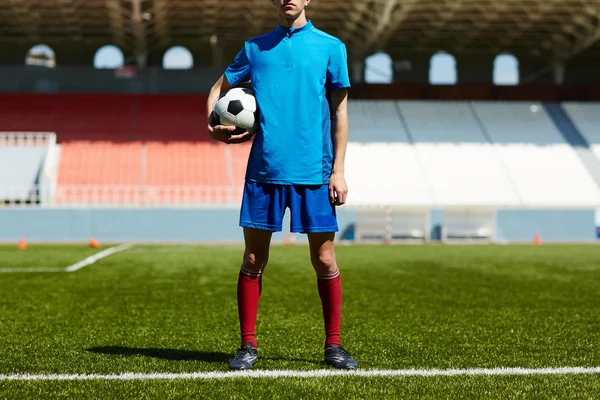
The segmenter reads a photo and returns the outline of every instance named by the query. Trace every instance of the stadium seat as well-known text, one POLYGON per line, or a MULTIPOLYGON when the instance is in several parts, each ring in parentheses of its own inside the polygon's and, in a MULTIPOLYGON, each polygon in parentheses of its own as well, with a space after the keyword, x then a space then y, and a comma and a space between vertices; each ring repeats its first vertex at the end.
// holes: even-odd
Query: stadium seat
POLYGON ((244 182, 249 154, 250 154, 251 142, 248 142, 237 145, 225 147, 226 160, 230 160, 228 164, 231 166, 231 188, 232 198, 235 199, 241 200, 243 191, 244 182))
POLYGON ((224 146, 216 143, 170 142, 148 142, 143 145, 146 151, 146 184, 161 186, 195 186, 204 185, 213 186, 226 185, 228 181, 228 176, 224 153, 224 146))
POLYGON ((93 141, 64 142, 61 146, 61 155, 59 167, 58 185, 140 185, 142 174, 141 152, 142 146, 139 142, 120 143, 93 141))
POLYGON ((501 103, 477 102, 472 105, 482 122, 499 155, 500 159, 520 197, 520 203, 525 206, 544 206, 569 207, 592 206, 600 204, 600 190, 570 145, 565 141, 540 104, 536 103, 501 103))
POLYGON ((408 143, 408 139, 404 130, 402 127, 402 123, 395 105, 394 101, 376 100, 349 100, 348 105, 349 131, 349 140, 355 143, 394 142, 401 143, 408 143))
POLYGON ((349 187, 348 206, 394 205, 404 205, 409 206, 434 204, 430 189, 423 175, 414 151, 411 145, 402 143, 370 143, 372 144, 350 142, 347 149, 346 160, 346 179, 349 187))
POLYGON ((41 171, 46 151, 46 147, 40 146, 0 146, 0 200, 5 201, 21 201, 29 198, 34 193, 40 171, 41 171))
POLYGON ((59 119, 57 115, 57 96, 46 94, 3 94, 0 98, 0 125, 2 131, 25 132, 55 132, 57 123, 59 119))
POLYGON ((577 128, 589 145, 596 157, 600 160, 600 103, 583 103, 568 102, 563 103, 563 107, 577 128))
POLYGON ((139 201, 143 198, 150 202, 158 202, 185 203, 194 201, 215 203, 228 201, 232 170, 226 164, 225 145, 205 142, 125 142, 121 143, 109 142, 78 141, 62 143, 56 202, 83 201, 105 203, 139 201))
POLYGON ((518 197, 493 147, 485 137, 473 114, 470 104, 465 102, 418 102, 405 101, 397 103, 410 136, 425 180, 429 183, 435 203, 441 206, 463 206, 467 205, 490 206, 509 206, 518 204, 518 197))
POLYGON ((131 95, 105 94, 82 95, 78 94, 63 94, 58 97, 57 108, 58 119, 55 128, 60 142, 71 140, 127 141, 133 139, 131 132, 132 118, 134 111, 133 97, 131 95))
MULTIPOLYGON (((352 205, 453 206, 587 206, 600 204, 600 190, 571 147, 564 139, 540 105, 535 103, 459 102, 433 102, 373 100, 350 100, 349 107, 350 126, 346 176, 351 192, 348 203, 352 205)), ((144 198, 159 202, 232 203, 241 198, 250 143, 233 146, 218 145, 209 139, 206 130, 205 95, 155 94, 11 94, 0 98, 0 120, 4 130, 56 132, 62 146, 56 202, 82 201, 105 202, 116 196, 123 202, 144 198), (102 196, 110 190, 114 195, 102 196)), ((598 157, 600 157, 600 104, 567 103, 565 108, 598 157)))
POLYGON ((58 142, 76 140, 124 141, 133 140, 144 140, 165 141, 178 140, 207 141, 206 95, 162 94, 77 94, 5 94, 0 99, 0 123, 3 131, 29 132, 34 131, 56 132, 58 142))
POLYGON ((189 141, 210 140, 207 133, 206 96, 174 94, 161 94, 159 95, 139 95, 136 100, 133 137, 138 140, 159 141, 189 141))
POLYGON ((352 206, 383 205, 428 205, 433 204, 430 190, 420 168, 413 148, 410 144, 394 101, 380 101, 352 100, 348 102, 349 124, 349 142, 346 157, 346 178, 349 188, 348 204, 352 206))

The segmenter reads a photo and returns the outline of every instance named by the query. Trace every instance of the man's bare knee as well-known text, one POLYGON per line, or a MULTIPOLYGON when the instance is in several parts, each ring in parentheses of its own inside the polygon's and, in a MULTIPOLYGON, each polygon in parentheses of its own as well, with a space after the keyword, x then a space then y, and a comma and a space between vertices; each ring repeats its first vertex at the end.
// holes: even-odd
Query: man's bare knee
POLYGON ((264 254, 260 254, 255 252, 251 252, 247 251, 245 254, 244 259, 243 266, 247 271, 252 272, 261 272, 265 268, 268 261, 268 255, 264 254))
POLYGON ((318 275, 328 275, 336 272, 337 268, 335 253, 332 251, 325 251, 320 253, 315 257, 313 257, 312 262, 314 268, 318 275))
POLYGON ((243 265, 244 269, 250 272, 262 272, 266 266, 268 260, 270 243, 272 233, 251 228, 244 228, 245 246, 243 265))

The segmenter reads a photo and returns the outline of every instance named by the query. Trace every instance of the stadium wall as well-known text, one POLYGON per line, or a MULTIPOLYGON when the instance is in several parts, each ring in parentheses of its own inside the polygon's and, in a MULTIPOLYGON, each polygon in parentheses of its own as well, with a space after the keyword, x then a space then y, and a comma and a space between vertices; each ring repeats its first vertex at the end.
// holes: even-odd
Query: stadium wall
POLYGON ((590 242, 598 240, 595 219, 595 210, 497 210, 496 215, 496 241, 531 242, 537 232, 543 241, 568 242, 590 242))
MULTIPOLYGON (((239 242, 243 240, 242 232, 238 225, 239 210, 218 208, 186 209, 65 209, 22 208, 0 210, 0 242, 16 242, 21 235, 31 242, 85 242, 92 237, 105 242, 135 241, 144 242, 205 242, 210 243, 239 242)), ((496 210, 495 225, 496 229, 495 239, 500 242, 531 242, 537 232, 545 242, 592 242, 600 240, 596 210, 504 210, 496 210)), ((338 209, 339 239, 353 240, 357 213, 349 209, 338 209)), ((444 221, 444 211, 440 209, 431 209, 430 216, 431 239, 435 240, 441 238, 439 233, 444 221)), ((287 215, 284 221, 284 232, 275 234, 273 242, 282 242, 289 231, 289 219, 287 215)), ((294 235, 299 242, 306 240, 304 235, 294 235)))
POLYGON ((207 93, 223 71, 221 68, 203 67, 186 71, 174 70, 164 70, 160 68, 150 68, 135 71, 133 76, 129 77, 117 71, 105 69, 96 70, 91 68, 63 66, 51 69, 39 67, 4 66, 0 68, 0 92, 11 93, 19 92, 34 93, 207 93))
MULTIPOLYGON (((138 241, 143 242, 243 242, 242 230, 238 227, 239 211, 235 209, 213 208, 187 209, 40 209, 22 208, 0 210, 0 242, 13 242, 22 236, 33 242, 84 242, 93 237, 102 242, 138 241)), ((353 212, 340 210, 337 215, 340 228, 340 235, 346 235, 355 217, 353 212)), ((282 241, 289 230, 289 218, 287 214, 283 224, 284 232, 275 234, 273 238, 275 242, 282 241)))
MULTIPOLYGON (((51 93, 100 93, 118 95, 125 93, 154 94, 193 94, 206 95, 222 71, 212 68, 188 71, 168 71, 148 69, 139 73, 135 79, 116 78, 114 71, 102 70, 95 71, 87 69, 81 76, 76 68, 63 68, 52 70, 46 69, 39 73, 34 69, 24 69, 20 67, 0 67, 0 99, 10 100, 12 95, 35 94, 42 96, 51 93), (20 71, 16 76, 4 72, 14 68, 20 71)), ((481 83, 467 83, 456 85, 432 85, 417 83, 372 84, 354 83, 349 97, 356 99, 439 100, 531 101, 561 102, 566 101, 600 101, 600 85, 540 85, 498 86, 481 83)))
MULTIPOLYGON (((600 100, 600 78, 588 80, 593 68, 584 63, 574 64, 573 68, 586 78, 565 78, 565 85, 553 85, 551 80, 534 81, 517 86, 494 86, 488 79, 492 72, 489 59, 479 60, 482 64, 465 64, 456 68, 460 78, 458 85, 430 85, 422 78, 428 76, 428 60, 424 58, 411 59, 411 68, 407 70, 401 68, 394 70, 394 84, 370 84, 354 82, 350 97, 368 99, 472 100, 527 100, 550 101, 589 101, 600 100)), ((224 70, 219 67, 202 66, 189 70, 165 70, 161 68, 150 68, 134 71, 132 76, 112 70, 95 70, 87 67, 63 66, 52 68, 13 66, 0 66, 0 93, 185 93, 206 94, 224 70)), ((521 75, 535 73, 536 69, 521 71, 521 75)), ((393 61, 402 65, 407 59, 400 58, 393 61)))

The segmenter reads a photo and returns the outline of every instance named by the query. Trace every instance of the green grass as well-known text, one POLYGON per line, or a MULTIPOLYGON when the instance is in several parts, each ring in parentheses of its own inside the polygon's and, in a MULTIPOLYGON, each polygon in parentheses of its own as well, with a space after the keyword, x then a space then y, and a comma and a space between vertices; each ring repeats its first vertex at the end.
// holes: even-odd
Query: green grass
MULTIPOLYGON (((342 341, 365 369, 391 369, 600 366, 600 249, 596 246, 545 245, 541 246, 339 246, 338 255, 344 290, 342 341)), ((15 374, 225 371, 239 339, 235 291, 242 249, 238 247, 140 246, 104 259, 75 273, 0 273, 0 374, 15 374)), ((595 398, 600 392, 600 375, 575 376, 338 378, 277 379, 212 381, 54 382, 0 382, 0 398, 199 398, 577 398, 595 398)), ((305 246, 281 247, 273 247, 265 277, 258 322, 259 360, 256 369, 322 369, 323 328, 315 278, 305 246)), ((12 247, 0 247, 0 267, 65 267, 97 251, 81 246, 32 246, 23 252, 12 247)))

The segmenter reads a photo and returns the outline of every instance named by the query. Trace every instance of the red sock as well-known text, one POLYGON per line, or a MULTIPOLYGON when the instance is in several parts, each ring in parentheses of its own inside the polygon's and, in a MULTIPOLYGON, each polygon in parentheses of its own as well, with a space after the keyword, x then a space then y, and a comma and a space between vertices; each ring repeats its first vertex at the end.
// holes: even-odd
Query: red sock
POLYGON ((261 273, 254 273, 247 271, 242 267, 239 274, 237 292, 238 307, 241 335, 241 346, 248 342, 252 342, 253 348, 257 347, 255 336, 256 332, 256 324, 259 300, 262 288, 262 277, 261 273))
POLYGON ((318 289, 322 304, 323 313, 326 337, 325 347, 331 344, 340 344, 341 309, 342 301, 342 288, 339 270, 333 274, 326 276, 318 276, 318 289))

